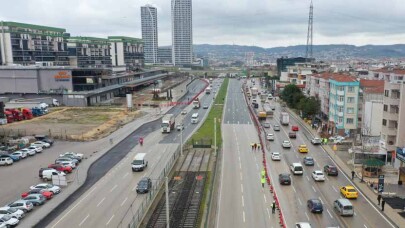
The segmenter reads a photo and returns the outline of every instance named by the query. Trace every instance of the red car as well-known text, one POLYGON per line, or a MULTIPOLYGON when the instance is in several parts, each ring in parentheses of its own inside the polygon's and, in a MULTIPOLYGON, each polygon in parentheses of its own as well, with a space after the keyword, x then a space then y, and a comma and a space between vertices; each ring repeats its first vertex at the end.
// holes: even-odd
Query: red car
POLYGON ((294 126, 294 124, 291 129, 293 130, 291 131, 299 131, 299 127, 298 126, 294 126))
POLYGON ((58 171, 64 172, 67 173, 71 173, 72 171, 72 167, 68 166, 64 166, 60 164, 51 164, 48 167, 48 168, 52 168, 57 170, 58 171))
POLYGON ((49 200, 49 199, 53 198, 53 192, 48 191, 41 189, 33 189, 27 192, 22 193, 21 196, 23 198, 24 198, 29 195, 32 194, 42 194, 45 198, 49 200))

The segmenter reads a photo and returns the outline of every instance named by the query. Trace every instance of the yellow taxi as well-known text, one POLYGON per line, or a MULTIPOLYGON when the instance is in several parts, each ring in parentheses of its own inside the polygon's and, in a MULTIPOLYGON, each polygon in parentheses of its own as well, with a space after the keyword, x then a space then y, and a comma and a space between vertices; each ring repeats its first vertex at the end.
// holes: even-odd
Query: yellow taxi
POLYGON ((358 193, 354 187, 349 185, 347 186, 342 186, 340 189, 341 194, 343 194, 345 198, 348 198, 357 199, 358 195, 358 193))
POLYGON ((298 150, 298 152, 303 153, 308 153, 309 151, 307 146, 305 145, 299 145, 298 150))

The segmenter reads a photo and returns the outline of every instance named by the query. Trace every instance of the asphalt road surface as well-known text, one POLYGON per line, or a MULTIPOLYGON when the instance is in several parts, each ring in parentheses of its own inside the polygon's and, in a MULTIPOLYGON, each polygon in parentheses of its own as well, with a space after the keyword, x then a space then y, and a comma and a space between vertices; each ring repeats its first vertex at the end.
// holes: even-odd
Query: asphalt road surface
MULTIPOLYGON (((133 133, 130 138, 133 142, 121 149, 127 152, 114 164, 110 170, 106 172, 74 201, 51 219, 46 218, 47 222, 45 225, 39 224, 36 226, 61 227, 67 227, 71 226, 76 227, 115 227, 119 226, 126 227, 131 221, 134 212, 141 208, 145 207, 143 199, 149 194, 139 195, 135 192, 137 184, 142 177, 146 176, 151 178, 154 186, 166 165, 166 164, 177 148, 180 142, 180 132, 176 131, 166 134, 160 133, 160 120, 152 122, 154 124, 147 124, 140 128, 145 141, 143 146, 131 144, 138 141, 133 139, 133 133), (142 172, 132 173, 131 166, 132 158, 138 153, 146 153, 146 159, 148 162, 148 167, 142 172)), ((199 112, 201 119, 208 111, 201 108, 197 110, 191 109, 191 105, 185 108, 185 106, 176 107, 169 112, 177 115, 176 122, 183 120, 186 124, 183 133, 184 140, 190 135, 198 125, 196 124, 189 124, 192 113, 199 112), (188 115, 178 115, 184 108, 188 111, 188 115)), ((205 103, 210 104, 214 94, 202 95, 201 104, 205 103)), ((193 89, 189 93, 195 93, 201 90, 204 85, 203 83, 194 83, 193 89)), ((116 156, 108 155, 110 160, 116 156)), ((111 153, 119 153, 121 152, 115 151, 111 153)))
MULTIPOLYGON (((122 160, 126 157, 128 164, 125 170, 130 170, 129 162, 133 158, 127 156, 129 152, 133 150, 134 147, 138 145, 138 139, 141 137, 145 138, 144 147, 150 139, 147 136, 153 132, 160 130, 161 119, 159 119, 145 124, 128 135, 127 137, 106 153, 89 167, 87 179, 84 184, 57 207, 38 223, 33 227, 45 227, 57 218, 77 200, 80 200, 87 195, 84 194, 91 188, 115 166, 122 160)), ((179 102, 186 102, 188 97, 192 97, 204 88, 205 84, 198 80, 196 80, 189 85, 187 93, 179 102)), ((180 114, 184 107, 179 105, 170 109, 168 113, 176 115, 180 114)), ((71 225, 71 221, 77 221, 76 217, 65 221, 70 221, 64 225, 57 227, 66 227, 67 224, 71 225)), ((93 187, 91 200, 97 193, 93 187)), ((127 172, 115 174, 115 175, 124 176, 127 172)), ((80 211, 80 215, 85 215, 86 211, 80 211)), ((161 151, 164 151, 160 148, 161 151)))
POLYGON ((221 228, 248 227, 279 227, 277 214, 271 214, 271 208, 272 198, 268 190, 268 187, 262 188, 260 180, 260 172, 262 169, 262 153, 257 151, 252 151, 250 143, 255 142, 259 142, 256 129, 253 124, 241 89, 241 81, 235 79, 231 79, 229 84, 224 116, 224 120, 222 126, 223 144, 223 156, 221 164, 221 171, 219 197, 219 207, 218 209, 216 227, 221 228))

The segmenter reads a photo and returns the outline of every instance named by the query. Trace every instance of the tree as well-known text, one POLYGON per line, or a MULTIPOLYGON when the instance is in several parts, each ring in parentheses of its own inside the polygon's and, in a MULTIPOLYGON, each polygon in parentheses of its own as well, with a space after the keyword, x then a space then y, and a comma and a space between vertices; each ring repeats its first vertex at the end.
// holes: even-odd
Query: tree
POLYGON ((303 116, 307 117, 308 116, 312 116, 318 114, 320 110, 320 100, 314 97, 303 97, 299 102, 297 105, 297 109, 301 110, 303 114, 303 116))
POLYGON ((296 107, 299 102, 304 96, 302 92, 297 86, 293 84, 290 84, 286 86, 285 87, 281 94, 281 99, 282 99, 286 102, 289 107, 294 108, 298 108, 296 107))

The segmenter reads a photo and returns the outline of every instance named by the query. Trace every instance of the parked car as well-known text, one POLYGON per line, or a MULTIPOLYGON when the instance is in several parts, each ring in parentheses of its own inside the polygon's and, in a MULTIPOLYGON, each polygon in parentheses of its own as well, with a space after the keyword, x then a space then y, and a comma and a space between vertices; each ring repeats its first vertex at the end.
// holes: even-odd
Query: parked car
POLYGON ((316 170, 312 172, 312 178, 316 181, 325 181, 325 177, 322 171, 320 170, 316 170))
POLYGON ((23 159, 27 157, 29 155, 25 152, 21 151, 17 151, 11 154, 11 155, 20 157, 20 159, 23 159))
POLYGON ((69 161, 66 161, 58 163, 64 166, 71 167, 69 168, 75 169, 76 168, 76 164, 73 162, 69 161))
POLYGON ((0 215, 0 223, 3 223, 11 227, 12 225, 13 227, 18 225, 19 221, 18 219, 11 217, 13 216, 7 215, 0 215))
POLYGON ((322 202, 318 199, 309 199, 307 202, 307 206, 309 210, 313 213, 322 213, 323 211, 323 207, 322 202))
POLYGON ((282 147, 285 148, 291 148, 291 142, 287 140, 284 140, 282 143, 282 147))
POLYGON ((279 183, 282 185, 290 185, 291 183, 291 178, 290 174, 286 173, 282 173, 280 174, 279 175, 279 183))
POLYGON ((8 152, 3 152, 0 154, 0 158, 7 158, 7 157, 11 159, 12 159, 13 162, 19 161, 21 159, 19 158, 21 157, 10 154, 5 154, 8 152))
POLYGON ((45 142, 50 144, 52 146, 54 142, 54 140, 45 135, 36 135, 35 138, 39 141, 45 142))
POLYGON ((270 133, 268 133, 266 137, 266 139, 270 141, 274 141, 274 134, 270 133))
POLYGON ((27 192, 22 193, 21 196, 22 198, 26 197, 31 194, 42 194, 45 198, 49 200, 50 199, 52 199, 54 194, 53 193, 53 192, 48 191, 41 189, 33 189, 27 192))
POLYGON ((324 172, 329 176, 338 176, 338 170, 336 166, 332 165, 325 165, 324 168, 324 172))
POLYGON ((39 178, 43 178, 43 172, 47 170, 56 171, 58 171, 52 168, 40 168, 39 171, 39 178))
POLYGON ((329 138, 329 142, 336 144, 341 144, 345 139, 345 137, 341 136, 337 135, 339 136, 333 136, 329 138))
POLYGON ((31 146, 41 146, 43 148, 49 148, 51 145, 49 143, 41 141, 37 141, 33 143, 31 143, 31 146))
POLYGON ((53 192, 55 194, 57 194, 61 192, 61 188, 55 185, 46 183, 41 183, 30 187, 31 191, 33 189, 42 189, 53 192))
POLYGON ((30 202, 35 206, 43 205, 46 201, 46 198, 41 194, 31 194, 22 199, 30 202))
POLYGON ((143 177, 138 183, 136 190, 137 193, 139 194, 144 193, 148 193, 150 190, 152 186, 152 182, 150 178, 146 177, 143 177))
POLYGON ((56 159, 54 163, 56 164, 60 164, 60 163, 68 161, 73 162, 77 165, 78 165, 79 161, 77 159, 73 159, 68 157, 60 157, 56 159))
POLYGON ((4 214, 12 216, 14 218, 21 220, 25 215, 23 211, 19 209, 8 207, 10 206, 3 206, 5 207, 0 207, 0 215, 4 215, 4 214))
POLYGON ((23 200, 18 200, 14 202, 7 205, 8 206, 12 208, 19 209, 23 211, 24 213, 29 212, 33 209, 34 206, 33 205, 31 202, 23 200))
POLYGON ((65 152, 65 153, 60 155, 60 157, 62 157, 66 155, 72 155, 76 157, 80 161, 84 158, 84 154, 72 152, 65 152))
POLYGON ((308 156, 307 156, 303 158, 303 161, 304 165, 309 166, 314 166, 314 159, 312 157, 308 156))
POLYGON ((292 131, 299 131, 299 127, 295 125, 294 124, 291 128, 292 131))
POLYGON ((273 130, 276 131, 280 131, 280 125, 276 124, 273 126, 273 130))
POLYGON ((0 160, 0 166, 12 165, 13 164, 13 160, 9 157, 1 157, 0 160))
POLYGON ((26 148, 22 149, 20 150, 24 152, 25 152, 30 156, 34 156, 36 154, 36 150, 35 149, 31 149, 26 148))
POLYGON ((321 145, 322 141, 322 139, 320 138, 314 137, 316 138, 311 139, 311 143, 314 145, 321 145))
POLYGON ((296 138, 297 137, 295 132, 290 132, 288 133, 289 137, 290 138, 296 138))
POLYGON ((271 155, 271 159, 275 161, 280 161, 281 159, 280 153, 278 152, 272 152, 271 155))
MULTIPOLYGON (((52 164, 48 165, 48 168, 52 168, 58 171, 64 172, 66 173, 70 173, 72 172, 72 168, 74 168, 70 166, 66 166, 61 164, 52 164)), ((73 165, 75 164, 73 163, 68 163, 73 165)))
POLYGON ((356 199, 358 198, 358 194, 357 190, 352 186, 349 185, 345 186, 340 187, 340 193, 346 198, 356 199))
POLYGON ((37 153, 41 153, 43 150, 43 148, 39 146, 38 147, 36 146, 31 146, 27 148, 29 149, 37 151, 35 152, 37 153))

